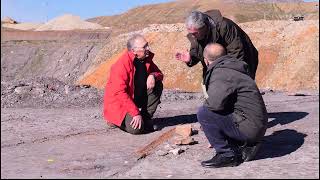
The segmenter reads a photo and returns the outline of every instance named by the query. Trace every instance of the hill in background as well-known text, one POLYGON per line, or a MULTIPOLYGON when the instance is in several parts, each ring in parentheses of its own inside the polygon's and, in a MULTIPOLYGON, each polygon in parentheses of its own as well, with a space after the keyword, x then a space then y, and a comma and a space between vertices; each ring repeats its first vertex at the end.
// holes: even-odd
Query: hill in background
POLYGON ((112 27, 114 34, 124 33, 144 28, 149 24, 162 24, 183 23, 187 14, 194 10, 206 11, 214 9, 219 9, 223 15, 239 23, 261 20, 289 20, 296 16, 304 16, 306 20, 311 19, 319 19, 319 13, 318 2, 288 1, 250 1, 245 3, 240 1, 207 0, 184 0, 182 1, 178 1, 166 3, 142 6, 130 10, 122 14, 113 16, 103 16, 87 19, 88 21, 100 24, 105 27, 112 27))

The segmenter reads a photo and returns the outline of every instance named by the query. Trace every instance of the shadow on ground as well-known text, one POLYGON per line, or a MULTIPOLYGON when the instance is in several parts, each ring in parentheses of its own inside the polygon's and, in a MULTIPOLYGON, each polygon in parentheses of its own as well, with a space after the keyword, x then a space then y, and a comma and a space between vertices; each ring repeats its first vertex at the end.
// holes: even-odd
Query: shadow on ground
MULTIPOLYGON (((270 128, 278 124, 284 125, 303 118, 309 114, 310 113, 304 112, 277 112, 275 113, 268 113, 268 118, 270 119, 274 119, 269 122, 268 123, 268 128, 270 128)), ((197 122, 197 118, 196 114, 191 114, 189 115, 182 115, 170 117, 161 118, 157 118, 156 117, 155 122, 159 127, 161 129, 168 126, 173 126, 181 124, 185 124, 197 122)))
POLYGON ((283 125, 288 124, 294 121, 299 120, 307 116, 310 113, 304 112, 278 112, 274 113, 268 113, 268 117, 270 121, 270 118, 274 120, 268 122, 268 128, 274 127, 274 126, 278 124, 283 125))
MULTIPOLYGON (((254 160, 262 159, 278 157, 284 156, 291 153, 295 151, 303 145, 306 134, 298 132, 292 129, 283 129, 285 130, 275 131, 270 136, 265 136, 259 152, 254 160)), ((304 112, 277 112, 275 113, 268 113, 269 120, 272 119, 268 124, 268 128, 272 128, 278 124, 283 125, 302 119, 310 113, 304 112)), ((172 117, 160 118, 156 119, 157 124, 160 130, 165 127, 169 126, 173 126, 181 124, 185 124, 197 122, 197 118, 196 114, 191 114, 189 115, 181 115, 172 117)))
POLYGON ((163 118, 159 118, 155 119, 155 123, 158 125, 159 129, 160 130, 164 128, 164 127, 173 126, 181 124, 185 124, 197 122, 197 118, 196 114, 192 114, 188 115, 182 115, 170 117, 163 118))
MULTIPOLYGON (((284 156, 291 153, 295 151, 303 145, 306 134, 298 132, 292 129, 283 129, 285 130, 275 131, 270 136, 265 136, 260 150, 257 155, 256 160, 261 159, 271 158, 284 156)), ((268 123, 268 128, 271 128, 279 124, 282 125, 288 124, 298 120, 300 120, 307 116, 310 113, 304 112, 278 112, 274 113, 268 113, 269 122, 268 123), (270 119, 274 119, 271 122, 270 119)))
POLYGON ((265 136, 259 152, 256 157, 255 160, 270 158, 279 157, 284 156, 291 153, 295 151, 303 145, 305 137, 307 136, 306 134, 298 132, 295 130, 290 129, 286 129, 284 130, 276 131, 271 134, 272 135, 266 136, 265 136))

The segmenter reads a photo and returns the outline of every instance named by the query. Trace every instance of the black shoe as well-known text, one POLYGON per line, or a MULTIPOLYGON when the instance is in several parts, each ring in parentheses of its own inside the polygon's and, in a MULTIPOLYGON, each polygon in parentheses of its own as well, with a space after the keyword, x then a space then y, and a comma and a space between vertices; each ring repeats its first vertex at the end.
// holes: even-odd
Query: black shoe
POLYGON ((217 154, 211 159, 206 161, 202 161, 201 164, 204 167, 212 168, 229 167, 237 166, 241 163, 240 162, 236 156, 228 157, 226 157, 221 154, 217 154))
POLYGON ((153 130, 156 131, 160 130, 160 128, 157 124, 153 124, 153 130))
POLYGON ((154 123, 152 119, 148 119, 150 120, 145 121, 145 130, 147 133, 157 131, 159 129, 157 125, 155 124, 154 123))
POLYGON ((155 131, 153 127, 154 126, 145 126, 145 133, 155 132, 153 131, 155 131))
POLYGON ((242 154, 242 158, 244 162, 250 161, 254 159, 261 146, 261 143, 256 143, 258 144, 251 145, 247 145, 243 147, 241 154, 242 154))

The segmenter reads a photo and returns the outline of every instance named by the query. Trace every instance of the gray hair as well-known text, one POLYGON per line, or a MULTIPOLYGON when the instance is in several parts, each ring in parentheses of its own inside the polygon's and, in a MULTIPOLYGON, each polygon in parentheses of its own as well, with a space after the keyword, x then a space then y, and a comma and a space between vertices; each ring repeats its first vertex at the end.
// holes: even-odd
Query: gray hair
POLYGON ((207 45, 204 50, 203 55, 205 57, 211 62, 214 61, 220 57, 226 55, 226 51, 224 47, 220 44, 216 43, 211 43, 207 45))
POLYGON ((135 44, 136 39, 142 38, 145 39, 144 36, 143 36, 140 34, 135 34, 131 36, 127 42, 127 48, 129 51, 133 49, 135 44))
POLYGON ((188 28, 192 27, 198 29, 199 29, 206 25, 206 15, 203 13, 199 11, 192 11, 185 21, 187 29, 188 28))

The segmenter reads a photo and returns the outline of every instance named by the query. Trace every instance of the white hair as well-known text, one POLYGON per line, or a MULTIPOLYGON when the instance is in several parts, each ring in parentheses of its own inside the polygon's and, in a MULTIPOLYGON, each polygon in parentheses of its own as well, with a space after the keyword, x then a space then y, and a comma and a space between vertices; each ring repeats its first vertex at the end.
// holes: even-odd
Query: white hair
POLYGON ((135 34, 131 36, 127 42, 127 48, 129 51, 133 49, 135 44, 136 39, 142 38, 143 40, 144 38, 145 37, 140 34, 135 34))
POLYGON ((186 27, 189 28, 193 27, 194 28, 199 29, 206 25, 205 20, 206 22, 206 15, 203 13, 199 11, 192 11, 188 17, 187 18, 185 24, 186 22, 186 27))

